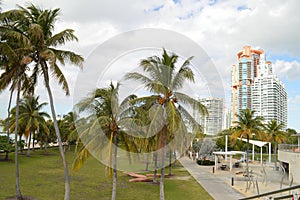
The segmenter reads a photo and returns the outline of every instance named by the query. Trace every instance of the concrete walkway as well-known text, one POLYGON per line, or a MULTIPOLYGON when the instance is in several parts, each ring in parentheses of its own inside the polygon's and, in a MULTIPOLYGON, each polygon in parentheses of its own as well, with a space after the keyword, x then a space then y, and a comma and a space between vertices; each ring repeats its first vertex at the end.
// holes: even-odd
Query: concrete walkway
POLYGON ((231 179, 227 177, 219 176, 215 174, 212 173, 212 167, 202 166, 198 165, 196 162, 191 160, 187 157, 183 157, 179 159, 180 162, 188 171, 203 188, 216 200, 236 200, 245 197, 244 195, 240 193, 236 190, 231 187, 231 179))

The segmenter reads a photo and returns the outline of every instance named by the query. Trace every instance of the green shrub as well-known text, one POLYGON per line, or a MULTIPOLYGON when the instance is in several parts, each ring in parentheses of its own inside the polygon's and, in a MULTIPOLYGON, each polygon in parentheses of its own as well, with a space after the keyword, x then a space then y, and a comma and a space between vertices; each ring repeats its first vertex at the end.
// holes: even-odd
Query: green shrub
POLYGON ((0 152, 10 153, 10 152, 14 151, 14 147, 12 143, 13 143, 12 140, 7 141, 7 137, 5 136, 0 136, 0 152))
POLYGON ((207 160, 197 160, 197 164, 207 166, 215 165, 215 161, 207 160))

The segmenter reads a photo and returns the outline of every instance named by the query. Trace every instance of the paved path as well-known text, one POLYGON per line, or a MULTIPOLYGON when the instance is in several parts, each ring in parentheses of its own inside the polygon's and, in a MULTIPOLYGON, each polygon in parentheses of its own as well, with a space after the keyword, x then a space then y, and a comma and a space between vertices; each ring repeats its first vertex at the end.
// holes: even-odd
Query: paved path
POLYGON ((230 178, 226 178, 212 173, 212 167, 208 167, 200 166, 194 161, 193 161, 186 157, 185 157, 178 159, 181 163, 205 190, 216 200, 236 200, 245 197, 245 196, 234 189, 230 186, 231 180, 230 178))

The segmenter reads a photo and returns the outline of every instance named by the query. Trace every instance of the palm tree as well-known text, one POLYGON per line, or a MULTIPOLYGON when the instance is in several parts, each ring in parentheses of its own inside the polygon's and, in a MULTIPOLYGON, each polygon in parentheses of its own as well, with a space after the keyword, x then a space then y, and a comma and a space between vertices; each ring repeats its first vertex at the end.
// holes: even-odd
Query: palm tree
MULTIPOLYGON (((0 57, 1 63, 1 69, 5 71, 1 75, 0 80, 0 91, 2 91, 10 86, 11 95, 12 97, 13 91, 17 91, 16 100, 15 123, 15 128, 14 132, 15 136, 15 156, 16 178, 16 191, 17 199, 23 199, 20 188, 19 179, 18 147, 18 132, 19 126, 18 122, 19 114, 19 103, 21 90, 25 93, 31 92, 33 89, 33 85, 26 73, 28 69, 28 65, 32 59, 28 56, 30 48, 29 42, 22 32, 17 30, 15 20, 21 17, 20 13, 14 14, 16 15, 11 15, 11 11, 6 11, 8 12, 1 13, 0 22, 0 45, 1 53, 0 57)), ((9 101, 8 112, 8 125, 10 122, 10 115, 11 97, 9 101)), ((9 129, 8 132, 9 135, 9 129)))
MULTIPOLYGON (((35 134, 35 131, 40 131, 40 129, 44 129, 47 134, 49 134, 49 130, 46 124, 45 117, 49 118, 50 117, 46 112, 42 112, 41 109, 44 109, 42 108, 48 104, 46 102, 39 104, 38 99, 39 101, 39 97, 30 96, 26 96, 24 100, 20 102, 20 115, 19 117, 20 123, 24 123, 26 124, 25 135, 28 140, 29 137, 27 156, 30 156, 30 152, 31 138, 32 134, 35 134)), ((36 138, 33 135, 34 139, 36 138)))
POLYGON ((238 121, 234 121, 235 127, 233 127, 233 131, 231 135, 231 138, 233 142, 235 142, 237 138, 241 138, 246 137, 247 141, 247 149, 246 153, 247 158, 246 163, 247 176, 249 177, 248 157, 249 153, 249 141, 254 135, 255 133, 258 138, 263 138, 263 134, 262 130, 264 126, 263 125, 263 117, 254 115, 255 111, 252 111, 248 109, 244 109, 246 110, 242 110, 240 114, 237 114, 238 121))
POLYGON ((71 144, 75 141, 76 141, 78 137, 76 127, 76 123, 80 123, 78 122, 75 123, 76 119, 77 118, 75 113, 73 112, 69 112, 69 113, 63 116, 63 123, 66 128, 67 133, 65 137, 66 142, 68 143, 69 149, 70 151, 71 144))
MULTIPOLYGON (((185 94, 177 91, 183 88, 185 81, 194 82, 194 75, 192 69, 189 67, 192 57, 184 61, 177 71, 176 64, 178 60, 178 56, 174 54, 169 55, 165 49, 163 49, 163 53, 161 57, 157 56, 153 56, 143 60, 140 62, 140 66, 146 74, 135 72, 126 74, 126 79, 131 79, 142 82, 147 90, 154 94, 150 97, 154 100, 152 109, 154 110, 155 115, 151 122, 150 126, 153 126, 163 120, 165 123, 161 129, 157 134, 158 140, 158 148, 161 149, 160 158, 162 168, 161 169, 160 192, 160 199, 164 200, 164 172, 165 168, 164 163, 166 156, 165 148, 167 143, 168 138, 175 138, 175 135, 179 135, 186 131, 187 127, 183 121, 184 120, 191 124, 191 129, 199 130, 200 126, 184 107, 187 104, 202 114, 206 114, 207 112, 205 107, 198 101, 185 94)), ((149 131, 152 131, 150 127, 149 131)))
POLYGON ((119 142, 122 142, 127 151, 131 151, 130 146, 130 141, 125 133, 121 128, 122 120, 126 120, 129 116, 130 104, 130 100, 135 99, 134 95, 127 96, 121 104, 119 104, 118 96, 119 84, 115 86, 111 83, 109 88, 104 88, 96 89, 92 96, 82 100, 77 106, 79 112, 84 112, 84 111, 96 116, 96 119, 92 120, 89 125, 84 127, 83 129, 79 128, 79 139, 86 141, 80 150, 74 161, 73 166, 74 171, 78 170, 86 159, 91 155, 89 152, 94 144, 96 155, 100 154, 99 158, 104 157, 108 158, 108 174, 113 175, 113 179, 112 200, 116 199, 117 168, 117 149, 119 142), (109 143, 104 143, 104 137, 109 139, 109 143), (100 128, 94 128, 99 124, 100 124, 100 128), (103 151, 103 149, 107 149, 107 151, 103 151), (89 137, 88 141, 85 140, 89 137), (108 155, 105 153, 108 152, 108 155))
POLYGON ((277 147, 278 143, 281 143, 285 141, 286 140, 286 136, 284 131, 282 130, 284 127, 284 123, 282 123, 278 124, 276 120, 272 120, 268 122, 265 127, 265 130, 267 141, 272 142, 274 147, 275 161, 275 169, 277 169, 277 157, 276 155, 277 151, 277 147))
POLYGON ((66 29, 58 33, 54 34, 55 23, 59 14, 59 9, 48 10, 48 9, 43 10, 31 4, 26 8, 19 6, 19 9, 12 12, 14 14, 21 13, 20 19, 15 20, 15 24, 17 24, 17 28, 22 31, 30 43, 31 56, 36 64, 33 70, 32 79, 36 81, 36 77, 40 72, 43 76, 44 81, 49 97, 51 111, 60 151, 65 173, 65 195, 64 199, 66 200, 70 199, 70 184, 67 165, 62 145, 60 133, 56 117, 52 92, 49 81, 50 81, 49 74, 51 71, 54 78, 58 80, 59 84, 62 85, 63 90, 69 95, 69 90, 67 82, 63 74, 58 65, 57 61, 64 65, 66 61, 76 65, 81 66, 83 59, 81 56, 73 52, 57 49, 56 47, 64 44, 69 41, 77 40, 72 29, 66 29))

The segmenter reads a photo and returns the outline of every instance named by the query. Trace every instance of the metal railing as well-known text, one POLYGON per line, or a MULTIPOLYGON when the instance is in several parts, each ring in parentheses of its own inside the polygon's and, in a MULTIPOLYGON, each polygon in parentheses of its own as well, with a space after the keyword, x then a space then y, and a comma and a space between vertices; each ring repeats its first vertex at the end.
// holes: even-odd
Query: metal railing
POLYGON ((279 144, 278 146, 278 150, 280 151, 284 151, 291 152, 300 153, 300 146, 296 145, 288 144, 279 144))
MULTIPOLYGON (((300 185, 295 185, 297 186, 292 186, 290 187, 277 190, 276 190, 269 192, 264 193, 257 195, 244 198, 239 199, 242 200, 247 200, 254 199, 262 197, 265 197, 265 199, 281 199, 285 196, 287 195, 285 195, 280 197, 273 197, 272 195, 284 192, 289 191, 295 190, 300 188, 300 185)), ((291 196, 297 195, 296 193, 291 196)))

